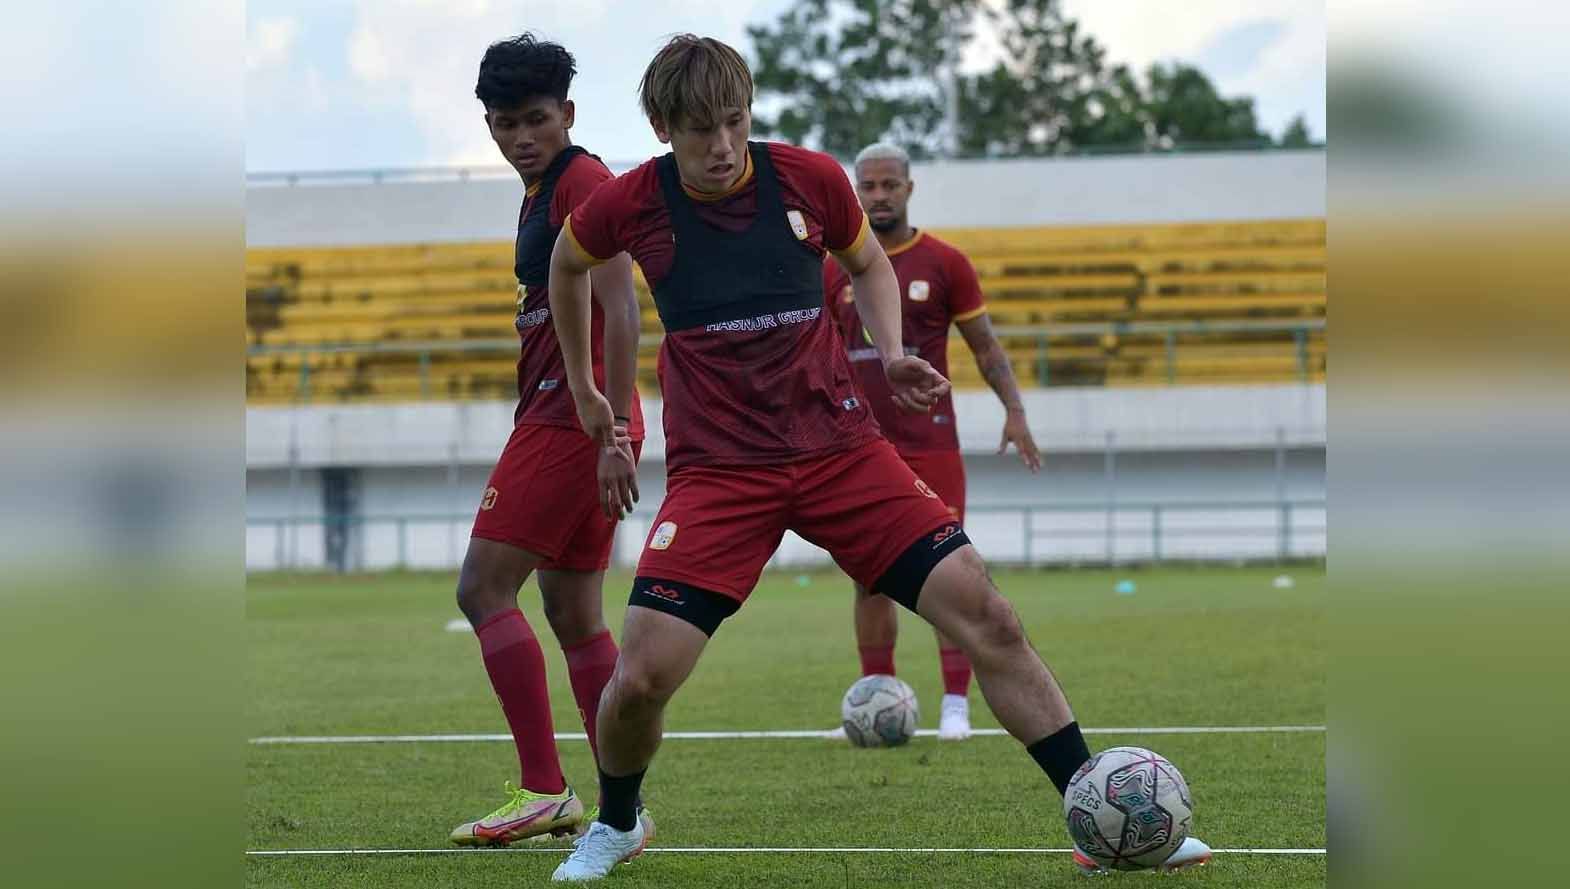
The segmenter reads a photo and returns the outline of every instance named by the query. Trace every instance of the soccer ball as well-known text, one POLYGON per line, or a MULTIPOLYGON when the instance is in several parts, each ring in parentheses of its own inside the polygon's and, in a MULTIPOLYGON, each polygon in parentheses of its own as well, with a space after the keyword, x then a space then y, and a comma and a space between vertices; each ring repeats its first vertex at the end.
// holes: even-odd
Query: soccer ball
POLYGON ((1064 810, 1069 834, 1080 849, 1103 867, 1119 870, 1136 870, 1158 866, 1173 854, 1188 836, 1192 820, 1192 802, 1185 780, 1175 766, 1157 753, 1138 747, 1112 747, 1093 756, 1076 771, 1064 796, 1064 810))
POLYGON ((894 676, 878 674, 862 677, 848 689, 842 701, 842 722, 847 738, 857 747, 899 746, 906 743, 914 736, 918 720, 918 707, 914 691, 908 684, 894 676))

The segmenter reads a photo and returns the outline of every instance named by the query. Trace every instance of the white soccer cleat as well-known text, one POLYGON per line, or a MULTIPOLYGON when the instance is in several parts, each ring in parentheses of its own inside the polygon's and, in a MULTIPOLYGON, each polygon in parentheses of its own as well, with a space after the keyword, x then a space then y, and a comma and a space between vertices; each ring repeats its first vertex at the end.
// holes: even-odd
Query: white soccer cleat
POLYGON ((1207 864, 1212 859, 1212 850, 1206 843, 1191 836, 1186 838, 1180 846, 1157 870, 1169 872, 1207 864))
POLYGON ((648 839, 641 818, 630 831, 623 832, 596 820, 575 844, 574 852, 553 872, 552 881, 587 881, 603 879, 618 864, 632 859, 643 853, 648 839))
MULTIPOLYGON (((1164 863, 1152 869, 1161 872, 1173 872, 1207 864, 1212 859, 1212 851, 1208 845, 1191 836, 1186 838, 1176 851, 1164 863)), ((1091 875, 1105 874, 1110 872, 1076 846, 1073 851, 1073 860, 1077 868, 1083 873, 1091 875)))
POLYGON ((964 740, 971 737, 972 731, 969 716, 968 700, 966 696, 945 694, 943 698, 938 736, 939 740, 964 740))

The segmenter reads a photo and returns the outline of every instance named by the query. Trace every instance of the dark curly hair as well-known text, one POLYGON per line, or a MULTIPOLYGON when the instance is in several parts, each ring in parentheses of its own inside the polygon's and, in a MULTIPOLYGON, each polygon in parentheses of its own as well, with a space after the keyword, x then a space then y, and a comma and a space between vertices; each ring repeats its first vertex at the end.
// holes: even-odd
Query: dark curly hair
POLYGON ((560 102, 566 100, 572 79, 576 72, 575 60, 567 50, 557 43, 537 40, 530 32, 492 44, 481 59, 475 95, 488 108, 512 108, 533 96, 549 95, 560 102))

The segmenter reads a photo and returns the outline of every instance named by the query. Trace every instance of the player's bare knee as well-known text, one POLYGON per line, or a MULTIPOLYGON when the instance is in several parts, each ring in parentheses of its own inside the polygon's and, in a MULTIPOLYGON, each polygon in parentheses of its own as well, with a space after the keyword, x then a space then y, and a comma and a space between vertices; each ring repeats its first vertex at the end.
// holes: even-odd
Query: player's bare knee
POLYGON ((546 619, 558 641, 566 647, 584 642, 604 631, 603 619, 596 597, 580 595, 575 591, 545 590, 542 586, 542 605, 546 619))
POLYGON ((458 607, 472 625, 477 625, 503 608, 500 599, 494 591, 468 574, 461 574, 457 585, 455 598, 458 607))
POLYGON ((1012 651, 1028 645, 1027 638, 1016 611, 1008 600, 990 587, 983 598, 977 628, 982 647, 989 651, 1012 651))
POLYGON ((634 713, 662 708, 674 693, 676 683, 665 681, 657 671, 641 669, 618 669, 614 678, 614 704, 620 713, 634 713))

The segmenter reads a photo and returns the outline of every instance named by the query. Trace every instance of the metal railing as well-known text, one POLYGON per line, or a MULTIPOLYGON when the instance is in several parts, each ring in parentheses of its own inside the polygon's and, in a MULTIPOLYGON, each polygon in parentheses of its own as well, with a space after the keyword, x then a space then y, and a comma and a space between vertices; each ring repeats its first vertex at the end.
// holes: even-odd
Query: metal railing
MULTIPOLYGON (((444 182, 516 177, 518 173, 509 166, 498 164, 441 165, 325 170, 246 172, 247 186, 286 186, 345 184, 381 184, 397 182, 444 182)), ((1009 157, 966 155, 923 162, 1080 158, 1133 155, 1176 156, 1188 154, 1228 152, 1324 151, 1324 142, 1300 148, 1284 148, 1265 139, 1222 142, 1186 142, 1163 146, 1148 146, 1142 143, 1099 146, 1083 146, 1053 155, 1024 155, 1009 157)), ((608 167, 617 175, 632 168, 642 161, 608 162, 608 167)))
MULTIPOLYGON (((1034 354, 1031 378, 1040 386, 1081 385, 1084 374, 1106 373, 1111 364, 1123 359, 1113 351, 1095 358, 1076 358, 1071 361, 1082 373, 1064 378, 1052 370, 1054 362, 1064 363, 1054 356, 1053 343, 1063 346, 1063 340, 1099 341, 1102 337, 1133 338, 1159 338, 1163 347, 1156 375, 1170 386, 1185 382, 1179 364, 1185 350, 1215 344, 1193 342, 1192 336, 1291 334, 1291 341, 1264 341, 1292 357, 1294 378, 1307 383, 1318 370, 1309 343, 1315 333, 1326 329, 1325 318, 1297 320, 1133 321, 1047 325, 999 325, 993 329, 1004 341, 1033 340, 1034 354)), ((367 343, 328 343, 308 345, 258 345, 248 348, 248 356, 356 354, 381 356, 410 355, 415 356, 420 400, 452 397, 433 386, 433 356, 446 355, 516 357, 519 343, 514 337, 443 341, 387 341, 367 343)), ((312 400, 312 363, 301 361, 294 398, 302 403, 312 400)), ((664 337, 656 333, 642 337, 640 352, 652 355, 664 337)))
MULTIPOLYGON (((1046 504, 977 504, 967 508, 967 530, 992 563, 1030 566, 1158 564, 1175 561, 1240 561, 1273 562, 1323 558, 1326 551, 1326 502, 1320 498, 1258 500, 1101 502, 1046 504)), ((323 515, 247 519, 248 541, 247 565, 253 570, 312 570, 345 571, 458 567, 473 512, 329 517, 323 515)), ((631 566, 655 512, 641 509, 629 517, 618 536, 615 565, 631 566)), ((810 548, 793 556, 777 554, 770 564, 775 568, 830 565, 826 555, 810 548)))

